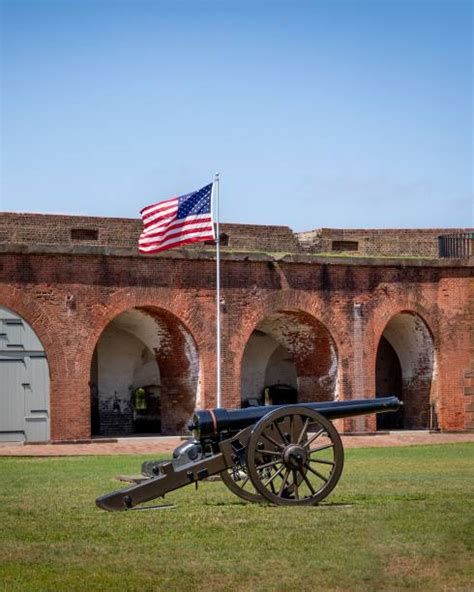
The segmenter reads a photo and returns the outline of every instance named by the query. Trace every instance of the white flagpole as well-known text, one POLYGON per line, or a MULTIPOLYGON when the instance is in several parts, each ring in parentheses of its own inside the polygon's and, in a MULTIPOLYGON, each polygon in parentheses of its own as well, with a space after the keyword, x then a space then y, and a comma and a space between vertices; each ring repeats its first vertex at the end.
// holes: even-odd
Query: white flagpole
POLYGON ((215 173, 214 188, 215 203, 216 233, 216 405, 219 409, 221 406, 221 315, 220 292, 220 240, 219 217, 219 173, 215 173))

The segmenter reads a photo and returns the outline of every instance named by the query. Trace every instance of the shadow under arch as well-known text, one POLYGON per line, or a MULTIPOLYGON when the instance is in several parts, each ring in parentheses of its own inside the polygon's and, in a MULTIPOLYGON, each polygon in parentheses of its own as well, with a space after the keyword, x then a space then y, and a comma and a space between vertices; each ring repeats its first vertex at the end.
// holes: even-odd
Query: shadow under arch
POLYGON ((0 441, 20 441, 41 442, 48 441, 50 437, 50 380, 48 359, 42 342, 34 329, 22 316, 8 307, 0 305, 0 385, 0 441))
POLYGON ((334 339, 324 324, 309 313, 301 310, 284 308, 268 314, 256 323, 244 348, 240 365, 241 399, 242 405, 253 404, 320 401, 337 398, 338 374, 338 354, 334 339))
POLYGON ((181 434, 186 431, 185 427, 195 408, 200 394, 200 366, 197 344, 190 331, 176 315, 158 306, 145 305, 133 307, 119 313, 109 321, 99 336, 92 356, 90 381, 91 393, 91 425, 93 435, 113 436, 143 433, 181 434))
POLYGON ((403 408, 395 414, 381 414, 377 416, 377 429, 425 429, 435 426, 436 422, 432 408, 432 389, 435 366, 435 350, 433 333, 424 318, 415 310, 403 309, 393 315, 384 327, 378 343, 375 366, 376 396, 396 395, 404 402, 403 408))

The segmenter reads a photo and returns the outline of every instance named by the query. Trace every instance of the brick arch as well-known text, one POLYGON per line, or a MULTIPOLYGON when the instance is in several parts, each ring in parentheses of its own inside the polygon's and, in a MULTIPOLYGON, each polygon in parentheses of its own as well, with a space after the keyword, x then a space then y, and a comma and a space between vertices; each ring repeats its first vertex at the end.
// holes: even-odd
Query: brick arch
POLYGON ((280 310, 293 311, 300 311, 313 317, 326 327, 336 345, 336 349, 339 354, 351 345, 351 337, 342 330, 328 312, 327 306, 321 298, 316 295, 311 295, 293 291, 287 291, 273 293, 260 300, 257 305, 253 304, 246 309, 240 318, 240 331, 234 334, 231 340, 232 351, 241 353, 235 353, 240 365, 244 348, 254 329, 263 319, 280 310))
POLYGON ((157 290, 151 297, 148 290, 146 295, 138 295, 134 293, 119 294, 109 299, 107 306, 100 310, 100 314, 96 314, 90 331, 84 343, 84 358, 86 366, 90 367, 94 350, 99 339, 104 330, 111 321, 122 313, 135 308, 153 308, 162 310, 174 317, 192 337, 201 358, 206 345, 202 337, 203 332, 200 323, 201 315, 196 314, 196 309, 192 310, 191 301, 183 301, 175 290, 157 290))
POLYGON ((417 302, 408 302, 401 303, 391 302, 389 305, 383 304, 376 309, 372 314, 372 321, 374 340, 378 344, 388 323, 396 316, 403 313, 416 315, 421 319, 429 332, 433 341, 433 345, 436 351, 438 344, 438 339, 437 332, 433 328, 437 326, 434 315, 429 309, 417 302))
POLYGON ((177 320, 191 336, 196 344, 198 351, 201 351, 202 341, 196 337, 200 334, 199 328, 196 324, 198 315, 189 313, 186 316, 181 313, 186 310, 186 306, 176 298, 176 292, 170 293, 168 289, 164 295, 157 291, 156 296, 150 297, 137 297, 132 294, 120 295, 115 298, 110 298, 110 302, 96 319, 90 332, 84 344, 85 359, 88 366, 90 365, 95 347, 100 337, 107 325, 122 313, 132 309, 159 309, 176 318, 177 320))
MULTIPOLYGON (((369 332, 373 339, 369 349, 370 352, 368 372, 375 382, 375 366, 377 354, 377 349, 384 331, 391 319, 398 315, 403 313, 414 314, 419 317, 426 327, 431 337, 433 345, 435 372, 438 363, 439 347, 438 322, 437 321, 436 312, 429 309, 417 301, 407 300, 400 302, 390 300, 377 307, 371 314, 369 332)), ((434 375, 433 396, 436 397, 436 375, 434 375)))
MULTIPOLYGON (((51 440, 61 439, 64 419, 70 412, 70 408, 75 405, 65 399, 64 394, 71 386, 69 379, 69 372, 73 361, 68 359, 66 343, 57 328, 60 323, 58 318, 49 313, 46 305, 31 297, 24 296, 24 291, 15 287, 7 292, 0 287, 0 304, 23 318, 32 328, 43 346, 46 356, 50 381, 49 390, 50 436, 51 440)), ((84 437, 84 428, 78 421, 74 426, 69 437, 84 437)))
POLYGON ((64 362, 63 349, 61 342, 61 337, 53 333, 50 329, 52 324, 52 320, 43 306, 36 300, 29 298, 24 298, 21 290, 13 288, 6 291, 0 290, 0 305, 4 306, 20 316, 31 326, 41 343, 45 351, 49 366, 50 378, 53 379, 53 375, 57 366, 64 362))
MULTIPOLYGON (((198 343, 189 327, 175 311, 171 311, 164 307, 162 300, 157 304, 149 299, 144 301, 130 299, 125 307, 111 307, 89 338, 89 358, 92 365, 92 356, 105 330, 116 320, 119 324, 126 316, 128 322, 135 320, 140 324, 135 326, 136 332, 130 326, 128 333, 141 341, 154 356, 159 369, 161 385, 162 433, 184 433, 186 425, 200 399, 202 388, 202 362, 198 343)), ((125 421, 124 433, 130 433, 134 426, 130 416, 125 421)), ((123 409, 124 417, 132 412, 124 404, 123 409)))
POLYGON ((350 336, 344 336, 331 317, 327 312, 327 308, 319 298, 296 292, 285 291, 284 293, 272 294, 266 298, 261 300, 258 305, 247 309, 241 319, 242 330, 232 338, 232 350, 235 354, 237 365, 235 369, 236 377, 235 381, 239 386, 242 382, 243 364, 245 351, 253 332, 271 319, 278 321, 277 317, 285 316, 296 324, 304 325, 314 330, 315 337, 312 343, 305 353, 295 357, 295 364, 297 371, 300 394, 299 400, 303 401, 318 400, 341 396, 340 387, 342 382, 341 357, 350 346, 350 336), (317 347, 318 338, 322 342, 326 340, 332 350, 335 357, 336 369, 334 377, 330 379, 324 370, 323 366, 327 366, 326 372, 330 364, 329 358, 332 354, 327 350, 326 361, 319 353, 323 350, 317 347), (326 387, 322 388, 324 375, 327 376, 326 387))

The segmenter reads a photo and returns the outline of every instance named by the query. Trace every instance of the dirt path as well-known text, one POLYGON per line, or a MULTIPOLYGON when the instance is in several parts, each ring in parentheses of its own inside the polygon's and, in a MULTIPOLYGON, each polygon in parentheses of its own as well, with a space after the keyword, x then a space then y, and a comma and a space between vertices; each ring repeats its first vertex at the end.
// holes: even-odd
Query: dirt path
MULTIPOLYGON (((145 438, 123 438, 114 442, 97 440, 84 444, 45 444, 33 445, 17 443, 0 443, 0 456, 16 456, 39 457, 88 455, 145 454, 153 455, 170 452, 183 441, 178 437, 149 437, 145 438)), ((376 435, 358 436, 342 435, 344 446, 348 448, 439 444, 461 442, 474 442, 474 433, 431 433, 423 431, 402 431, 376 435)))

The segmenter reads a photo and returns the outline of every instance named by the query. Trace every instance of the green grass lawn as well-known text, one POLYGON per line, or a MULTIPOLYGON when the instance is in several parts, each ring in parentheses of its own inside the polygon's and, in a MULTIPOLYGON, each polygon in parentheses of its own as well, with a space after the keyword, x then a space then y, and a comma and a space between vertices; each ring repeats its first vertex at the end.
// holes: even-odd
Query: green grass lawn
POLYGON ((95 508, 95 497, 122 486, 113 478, 120 473, 136 474, 144 457, 0 458, 0 589, 9 591, 176 590, 230 591, 397 590, 474 590, 474 531, 473 510, 474 488, 474 444, 453 444, 449 445, 347 450, 345 470, 338 486, 322 506, 294 508, 247 504, 234 496, 219 482, 203 482, 196 493, 191 485, 166 497, 177 505, 176 510, 108 513, 95 508))

